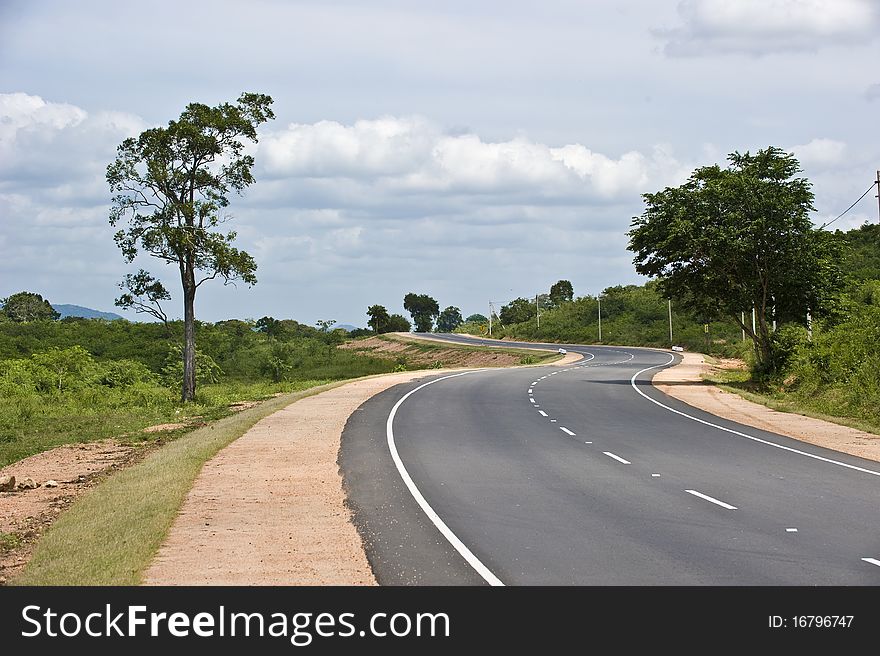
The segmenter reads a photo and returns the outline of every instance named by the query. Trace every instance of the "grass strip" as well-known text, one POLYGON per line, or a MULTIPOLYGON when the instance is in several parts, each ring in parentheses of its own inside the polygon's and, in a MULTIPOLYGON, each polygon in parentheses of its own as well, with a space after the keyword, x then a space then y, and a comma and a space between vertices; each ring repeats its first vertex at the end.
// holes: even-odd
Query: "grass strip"
POLYGON ((259 405, 213 422, 163 446, 140 463, 113 475, 78 499, 41 538, 29 563, 9 585, 137 585, 157 552, 204 463, 262 419, 295 401, 350 382, 346 380, 319 386, 267 400, 259 405))

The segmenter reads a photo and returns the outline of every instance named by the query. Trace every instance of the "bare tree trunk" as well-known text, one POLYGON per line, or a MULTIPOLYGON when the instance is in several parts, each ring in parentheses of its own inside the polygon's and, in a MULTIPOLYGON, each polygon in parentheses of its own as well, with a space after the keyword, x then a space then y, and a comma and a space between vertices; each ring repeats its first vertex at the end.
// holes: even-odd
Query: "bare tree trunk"
POLYGON ((193 270, 188 266, 183 279, 184 305, 184 336, 182 402, 194 401, 196 388, 195 336, 194 332, 195 326, 194 302, 196 290, 193 270))

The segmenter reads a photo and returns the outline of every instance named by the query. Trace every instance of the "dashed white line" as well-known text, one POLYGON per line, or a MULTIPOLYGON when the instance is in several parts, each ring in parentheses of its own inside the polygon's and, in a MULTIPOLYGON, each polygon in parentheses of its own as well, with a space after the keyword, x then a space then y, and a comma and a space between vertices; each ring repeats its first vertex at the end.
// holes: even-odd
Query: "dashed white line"
POLYGON ((571 436, 575 436, 576 434, 565 427, 560 425, 559 429, 567 434, 571 436))
POLYGON ((550 421, 553 423, 555 423, 559 420, 555 419, 551 419, 550 421))
POLYGON ((799 529, 795 528, 785 528, 786 532, 791 533, 797 533, 799 529))
POLYGON ((862 558, 862 560, 871 564, 878 566, 880 566, 880 560, 872 558, 862 558))
POLYGON ((539 410, 539 414, 540 414, 545 417, 549 416, 548 415, 547 413, 542 410, 539 410))
POLYGON ((533 394, 533 390, 531 388, 528 390, 528 394, 533 394))
POLYGON ((604 456, 605 455, 623 464, 627 465, 631 464, 631 462, 611 452, 604 452, 604 456))
POLYGON ((730 510, 735 510, 738 508, 707 495, 704 494, 697 491, 688 489, 686 492, 710 502, 717 505, 730 510))
POLYGON ((584 444, 589 445, 590 445, 594 442, 590 441, 585 441, 584 444))
POLYGON ((651 476, 654 477, 660 477, 660 474, 658 473, 652 473, 651 476))
POLYGON ((531 398, 529 399, 531 403, 535 404, 537 402, 533 399, 535 398, 531 398))

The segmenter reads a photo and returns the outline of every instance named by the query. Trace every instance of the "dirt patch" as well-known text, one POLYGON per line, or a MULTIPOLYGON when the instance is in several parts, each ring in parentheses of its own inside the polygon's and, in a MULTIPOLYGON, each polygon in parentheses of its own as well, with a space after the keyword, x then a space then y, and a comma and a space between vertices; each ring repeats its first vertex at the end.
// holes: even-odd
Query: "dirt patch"
POLYGON ((398 337, 387 339, 371 337, 364 340, 359 340, 343 344, 338 347, 372 356, 394 360, 402 359, 402 363, 412 367, 426 368, 439 365, 448 368, 458 368, 506 367, 519 365, 524 356, 500 351, 474 350, 450 347, 446 349, 440 341, 432 340, 431 344, 437 346, 428 350, 421 348, 416 340, 398 337))
POLYGON ((146 446, 129 446, 120 444, 113 440, 61 446, 24 459, 0 469, 0 476, 14 476, 18 482, 30 477, 40 486, 34 489, 17 489, 11 492, 0 492, 0 532, 12 536, 0 545, 0 585, 4 584, 27 563, 40 536, 77 497, 94 485, 107 474, 137 462, 151 449, 146 446), (57 487, 45 487, 46 481, 57 481, 57 487))
POLYGON ((187 424, 181 423, 168 423, 151 426, 143 429, 142 428, 142 432, 147 433, 152 433, 177 430, 184 428, 188 425, 187 424))
POLYGON ((729 420, 787 436, 819 446, 880 462, 880 437, 856 429, 801 415, 777 411, 720 389, 704 380, 704 375, 712 374, 713 368, 722 369, 738 368, 742 366, 741 360, 723 360, 715 365, 708 364, 701 354, 685 353, 681 364, 662 370, 655 375, 652 382, 661 391, 688 404, 729 420))

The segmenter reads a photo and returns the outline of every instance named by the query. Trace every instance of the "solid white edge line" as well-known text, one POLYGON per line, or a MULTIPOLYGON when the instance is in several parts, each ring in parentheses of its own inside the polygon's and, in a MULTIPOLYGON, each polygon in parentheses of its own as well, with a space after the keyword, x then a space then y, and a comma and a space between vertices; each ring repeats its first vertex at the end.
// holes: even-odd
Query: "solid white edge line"
POLYGON ((756 442, 825 462, 880 477, 880 472, 860 467, 814 454, 779 444, 766 440, 698 418, 670 407, 652 398, 640 390, 635 382, 637 376, 645 372, 671 364, 674 360, 674 356, 671 356, 668 362, 643 369, 635 373, 630 380, 631 385, 639 395, 653 403, 669 411, 694 421, 756 442))
POLYGON ((738 508, 732 505, 731 505, 707 495, 706 495, 695 490, 687 489, 686 492, 703 499, 707 501, 725 508, 731 510, 735 510, 738 508))
POLYGON ((539 415, 540 413, 543 417, 547 417, 548 415, 545 411, 541 410, 539 410, 539 415))
POLYGON ((619 456, 611 452, 603 452, 603 454, 626 465, 631 464, 631 462, 626 460, 619 456))
POLYGON ((413 497, 431 521, 441 533, 466 561, 490 586, 504 586, 503 582, 488 569, 451 530, 432 508, 413 481, 401 459, 395 444, 393 428, 393 421, 397 411, 400 407, 411 395, 429 385, 444 380, 481 371, 477 370, 454 374, 429 381, 410 391, 398 400, 389 414, 386 424, 387 441, 392 458, 402 479, 413 497))
POLYGON ((880 560, 872 558, 862 558, 862 560, 871 564, 878 566, 880 566, 880 560))

